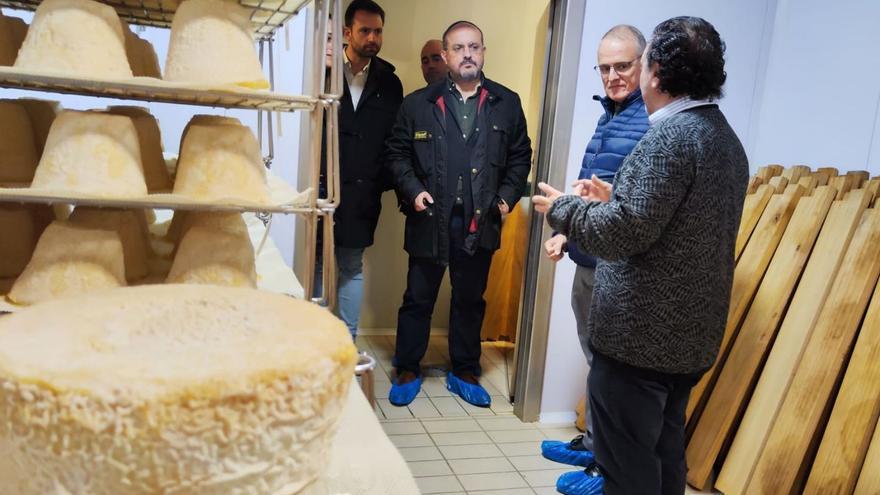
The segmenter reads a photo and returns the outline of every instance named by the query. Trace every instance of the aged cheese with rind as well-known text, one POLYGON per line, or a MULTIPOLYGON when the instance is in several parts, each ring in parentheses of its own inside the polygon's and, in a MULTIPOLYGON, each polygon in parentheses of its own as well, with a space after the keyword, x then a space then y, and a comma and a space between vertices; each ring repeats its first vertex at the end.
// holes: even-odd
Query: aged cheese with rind
POLYGON ((110 495, 165 494, 234 495, 296 493, 322 474, 356 362, 356 351, 343 324, 324 308, 286 296, 253 290, 203 286, 157 285, 110 290, 86 297, 50 302, 0 319, 0 466, 5 491, 19 495, 70 494, 110 495))

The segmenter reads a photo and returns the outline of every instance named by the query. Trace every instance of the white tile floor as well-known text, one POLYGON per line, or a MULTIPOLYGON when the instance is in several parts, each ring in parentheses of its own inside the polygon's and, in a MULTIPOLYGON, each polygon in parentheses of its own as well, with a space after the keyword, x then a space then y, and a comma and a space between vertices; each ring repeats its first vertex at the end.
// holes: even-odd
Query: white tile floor
MULTIPOLYGON (((432 336, 423 366, 426 376, 420 395, 407 407, 394 407, 387 399, 391 381, 391 359, 394 347, 394 337, 387 335, 367 335, 358 337, 358 346, 377 358, 379 365, 375 373, 377 404, 376 413, 386 433, 407 462, 423 494, 516 495, 547 495, 556 493, 555 482, 561 473, 576 470, 544 459, 540 454, 540 442, 546 439, 568 440, 580 433, 570 424, 524 423, 513 415, 508 393, 510 376, 513 371, 513 345, 504 343, 484 343, 481 361, 483 372, 481 382, 492 397, 492 407, 485 409, 469 405, 447 391, 445 387, 445 370, 449 367, 446 336, 432 336)), ((685 493, 701 493, 689 490, 685 493)))

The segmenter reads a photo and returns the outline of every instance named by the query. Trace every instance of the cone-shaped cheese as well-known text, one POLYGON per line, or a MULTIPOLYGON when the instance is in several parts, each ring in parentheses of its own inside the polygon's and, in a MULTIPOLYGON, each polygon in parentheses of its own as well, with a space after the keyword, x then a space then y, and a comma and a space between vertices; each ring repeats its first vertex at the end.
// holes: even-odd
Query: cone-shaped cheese
POLYGON ((60 73, 67 75, 92 79, 131 79, 132 74, 126 55, 122 23, 112 7, 92 0, 46 0, 40 3, 14 66, 26 70, 60 73))
POLYGON ((34 176, 37 162, 39 158, 35 144, 30 117, 24 107, 14 100, 0 100, 0 183, 30 183, 34 176))
POLYGON ((50 206, 36 205, 16 205, 2 204, 0 208, 0 278, 13 277, 20 275, 30 260, 37 242, 43 231, 52 219, 52 212, 50 206))
POLYGON ((238 125, 200 125, 189 125, 181 147, 174 187, 174 193, 185 195, 196 199, 207 200, 239 199, 254 202, 267 203, 270 199, 265 170, 261 157, 258 142, 249 127, 238 125))
POLYGON ((126 54, 133 74, 136 77, 140 76, 161 79, 161 73, 156 52, 152 45, 149 41, 142 39, 131 31, 130 27, 125 26, 124 30, 126 54))
POLYGON ((166 191, 172 189, 172 182, 164 160, 159 124, 157 120, 145 108, 128 106, 112 106, 107 109, 110 114, 129 116, 132 120, 138 133, 142 161, 145 179, 149 192, 166 191))
POLYGON ((182 231, 182 237, 167 279, 168 283, 202 284, 256 288, 255 254, 243 219, 239 213, 213 213, 191 212, 187 215, 182 231))
POLYGON ((7 17, 0 13, 0 66, 12 66, 14 63, 20 48, 27 32, 27 25, 22 19, 15 17, 7 17))
POLYGON ((30 118, 33 130, 34 140, 38 155, 42 154, 50 128, 61 108, 60 104, 56 101, 44 100, 28 98, 22 98, 15 101, 24 107, 30 118))
POLYGON ((269 84, 265 79, 258 59, 250 29, 248 10, 235 3, 221 0, 186 0, 179 6, 172 22, 171 35, 164 76, 164 80, 202 84, 234 84, 257 88, 268 88, 269 84))
POLYGON ((113 231, 118 233, 123 247, 126 278, 129 282, 141 279, 149 274, 148 260, 150 249, 146 220, 142 210, 101 209, 97 208, 77 207, 68 219, 72 224, 92 229, 101 229, 113 231))
POLYGON ((247 494, 294 494, 316 479, 324 470, 356 362, 356 350, 343 324, 324 308, 282 295, 248 289, 175 285, 151 285, 100 292, 91 296, 50 302, 0 319, 0 400, 4 422, 0 422, 0 475, 5 493, 20 495, 71 494, 189 494, 212 495, 247 494))
POLYGON ((29 263, 10 291, 7 297, 16 304, 28 305, 59 298, 79 295, 88 292, 125 285, 125 273, 123 247, 118 233, 112 230, 87 228, 56 220, 48 226, 39 240, 29 263))
POLYGON ((148 194, 143 172, 138 134, 135 125, 129 117, 98 112, 66 111, 59 114, 51 128, 44 152, 34 177, 32 187, 56 190, 65 190, 107 197, 120 197, 143 196, 148 194))

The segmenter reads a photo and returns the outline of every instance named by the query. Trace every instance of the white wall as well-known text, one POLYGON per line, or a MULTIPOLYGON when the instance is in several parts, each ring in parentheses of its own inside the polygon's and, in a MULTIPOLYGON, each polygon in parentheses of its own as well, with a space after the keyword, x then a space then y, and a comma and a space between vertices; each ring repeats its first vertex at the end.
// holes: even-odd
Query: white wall
MULTIPOLYGON (((98 98, 74 95, 3 89, 1 95, 5 98, 30 97, 60 101, 64 108, 80 110, 103 108, 110 105, 132 105, 148 107, 153 115, 159 120, 164 150, 176 154, 179 147, 179 138, 188 120, 195 114, 212 114, 234 116, 257 132, 257 112, 248 110, 229 110, 221 108, 98 98)), ((276 89, 281 92, 297 94, 301 92, 303 75, 302 53, 307 15, 306 10, 279 32, 274 46, 275 76, 276 89)), ((275 151, 272 170, 296 187, 297 171, 299 157, 299 126, 302 112, 274 115, 275 151)), ((293 217, 277 215, 273 221, 272 236, 289 265, 294 245, 293 217)), ((164 67, 168 47, 169 29, 133 27, 134 31, 141 37, 151 42, 156 50, 160 65, 164 67)), ((5 15, 19 17, 30 24, 33 14, 25 11, 4 9, 5 15)), ((264 136, 267 131, 264 117, 264 136)), ((265 65, 268 75, 268 58, 265 65)))
POLYGON ((880 43, 880 2, 872 0, 850 0, 835 2, 820 0, 779 0, 766 76, 751 158, 754 163, 806 164, 815 167, 834 166, 844 170, 868 169, 873 175, 880 173, 880 116, 877 111, 880 100, 880 67, 876 50, 880 43))
MULTIPOLYGON (((604 93, 599 77, 592 68, 596 63, 596 50, 602 35, 613 25, 624 23, 635 25, 649 38, 654 26, 665 19, 680 15, 700 16, 713 23, 727 45, 726 59, 727 81, 721 107, 733 127, 744 143, 749 141, 754 96, 757 90, 765 33, 771 26, 774 0, 742 0, 738 2, 719 0, 673 0, 661 2, 646 0, 589 0, 587 4, 576 99, 566 185, 576 179, 584 150, 602 110, 591 96, 604 93)), ((570 295, 575 265, 569 259, 558 263, 555 276, 541 413, 541 422, 567 421, 573 419, 576 402, 584 396, 587 368, 577 337, 575 322, 570 305, 570 295)))

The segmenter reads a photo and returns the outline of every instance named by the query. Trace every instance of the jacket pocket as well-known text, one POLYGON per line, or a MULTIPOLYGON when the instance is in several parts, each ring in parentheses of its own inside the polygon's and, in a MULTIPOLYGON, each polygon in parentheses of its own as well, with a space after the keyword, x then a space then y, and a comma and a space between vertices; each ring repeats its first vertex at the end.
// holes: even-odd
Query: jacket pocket
POLYGON ((506 165, 507 150, 509 137, 506 129, 502 125, 492 124, 488 139, 488 149, 487 149, 489 161, 495 166, 502 167, 506 165))

